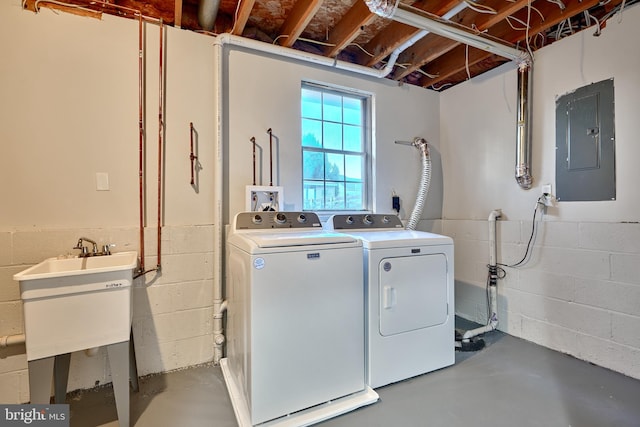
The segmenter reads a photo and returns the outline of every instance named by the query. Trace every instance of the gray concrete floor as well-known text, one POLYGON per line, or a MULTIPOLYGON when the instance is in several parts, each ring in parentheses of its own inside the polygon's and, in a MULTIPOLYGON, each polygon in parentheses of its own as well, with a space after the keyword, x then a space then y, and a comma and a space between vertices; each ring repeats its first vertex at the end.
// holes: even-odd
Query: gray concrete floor
MULTIPOLYGON (((372 405, 321 423, 325 427, 423 426, 436 427, 486 427, 573 427, 640 426, 640 381, 625 376, 498 332, 493 332, 486 335, 487 348, 477 352, 456 353, 456 365, 378 389, 380 401, 372 405)), ((131 424, 140 427, 237 426, 220 368, 213 366, 202 366, 140 379, 140 391, 131 395, 131 424)), ((118 426, 112 388, 108 386, 69 394, 72 427, 118 426)))

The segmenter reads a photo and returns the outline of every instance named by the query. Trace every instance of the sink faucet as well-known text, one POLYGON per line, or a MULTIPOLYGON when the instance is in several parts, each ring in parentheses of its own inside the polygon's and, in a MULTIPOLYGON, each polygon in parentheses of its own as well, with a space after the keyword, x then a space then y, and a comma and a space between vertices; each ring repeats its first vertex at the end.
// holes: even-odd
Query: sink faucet
POLYGON ((98 255, 97 243, 93 240, 85 237, 80 237, 76 245, 73 249, 79 249, 81 252, 80 257, 85 257, 98 255), (89 253, 87 247, 83 245, 83 241, 85 241, 92 244, 93 246, 93 252, 89 253))

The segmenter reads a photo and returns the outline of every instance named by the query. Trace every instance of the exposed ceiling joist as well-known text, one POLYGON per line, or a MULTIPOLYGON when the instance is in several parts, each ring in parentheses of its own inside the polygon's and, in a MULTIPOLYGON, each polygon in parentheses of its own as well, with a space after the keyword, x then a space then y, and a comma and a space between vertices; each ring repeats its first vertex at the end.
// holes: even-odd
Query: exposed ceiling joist
POLYGON ((283 37, 279 43, 283 46, 288 47, 292 46, 307 26, 309 22, 315 15, 322 4, 322 0, 311 0, 307 1, 297 1, 293 8, 287 17, 281 28, 279 37, 283 37))
POLYGON ((325 46, 324 55, 330 57, 334 57, 350 43, 351 43, 362 29, 365 26, 374 19, 376 15, 371 12, 364 2, 359 0, 353 5, 339 22, 335 26, 330 32, 327 42, 328 46, 325 46))
MULTIPOLYGON (((363 0, 220 0, 214 29, 216 33, 226 32, 268 43, 278 42, 285 47, 322 55, 378 69, 384 60, 423 31, 400 22, 412 22, 417 26, 423 27, 405 15, 406 20, 387 20, 372 13, 363 0), (355 42, 360 50, 352 47, 355 42), (304 34, 304 42, 299 41, 304 34)), ((637 4, 640 0, 595 0, 473 0, 469 0, 467 7, 451 18, 452 26, 468 32, 482 32, 486 38, 496 39, 499 44, 512 45, 518 43, 519 48, 535 50, 576 31, 581 31, 596 22, 603 28, 611 14, 622 7, 637 4), (527 21, 531 26, 525 31, 527 21)), ((435 34, 428 34, 408 48, 398 57, 393 71, 388 77, 410 84, 428 87, 454 85, 504 63, 505 59, 466 46, 435 34)), ((135 20, 139 13, 151 23, 161 19, 165 25, 173 25, 187 30, 202 31, 197 18, 199 0, 22 0, 23 9, 35 11, 36 1, 39 8, 46 7, 100 19, 104 13, 135 20)), ((432 20, 451 14, 463 0, 400 0, 398 10, 432 20)))

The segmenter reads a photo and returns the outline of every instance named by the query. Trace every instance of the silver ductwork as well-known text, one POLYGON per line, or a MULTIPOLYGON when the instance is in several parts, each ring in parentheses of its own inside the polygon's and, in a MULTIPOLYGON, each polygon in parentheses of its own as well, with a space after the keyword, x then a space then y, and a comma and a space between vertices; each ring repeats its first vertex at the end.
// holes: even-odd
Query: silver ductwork
POLYGON ((517 147, 516 152, 516 180, 522 189, 530 189, 532 182, 530 162, 531 155, 530 122, 532 99, 530 93, 532 77, 532 67, 533 59, 529 52, 508 46, 495 39, 478 33, 474 33, 463 27, 440 17, 403 4, 395 0, 364 0, 371 12, 383 17, 430 32, 511 60, 517 61, 519 66, 518 77, 517 147))
POLYGON ((530 125, 531 107, 531 98, 530 94, 532 79, 532 65, 523 64, 518 68, 517 119, 516 164, 515 178, 520 187, 527 190, 531 188, 532 182, 532 178, 530 169, 531 151, 531 129, 530 125))
POLYGON ((198 21, 200 25, 204 30, 209 31, 213 30, 215 23, 218 11, 220 4, 220 0, 200 0, 198 8, 198 21))

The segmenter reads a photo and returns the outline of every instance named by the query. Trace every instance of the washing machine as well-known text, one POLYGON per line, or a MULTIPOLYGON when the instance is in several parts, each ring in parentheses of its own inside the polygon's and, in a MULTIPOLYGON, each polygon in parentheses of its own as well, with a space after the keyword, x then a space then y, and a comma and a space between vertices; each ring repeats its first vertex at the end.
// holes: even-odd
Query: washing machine
POLYGON ((227 241, 226 296, 227 305, 226 356, 221 362, 224 377, 239 425, 308 425, 378 401, 378 395, 365 382, 364 302, 362 243, 350 235, 324 231, 317 214, 307 212, 243 212, 235 216, 227 241))
POLYGON ((329 230, 344 232, 363 241, 366 318, 366 383, 375 388, 439 369, 453 364, 455 359, 454 316, 454 250, 452 238, 422 231, 405 230, 399 218, 394 215, 370 214, 336 215, 331 217, 324 227, 329 230))

